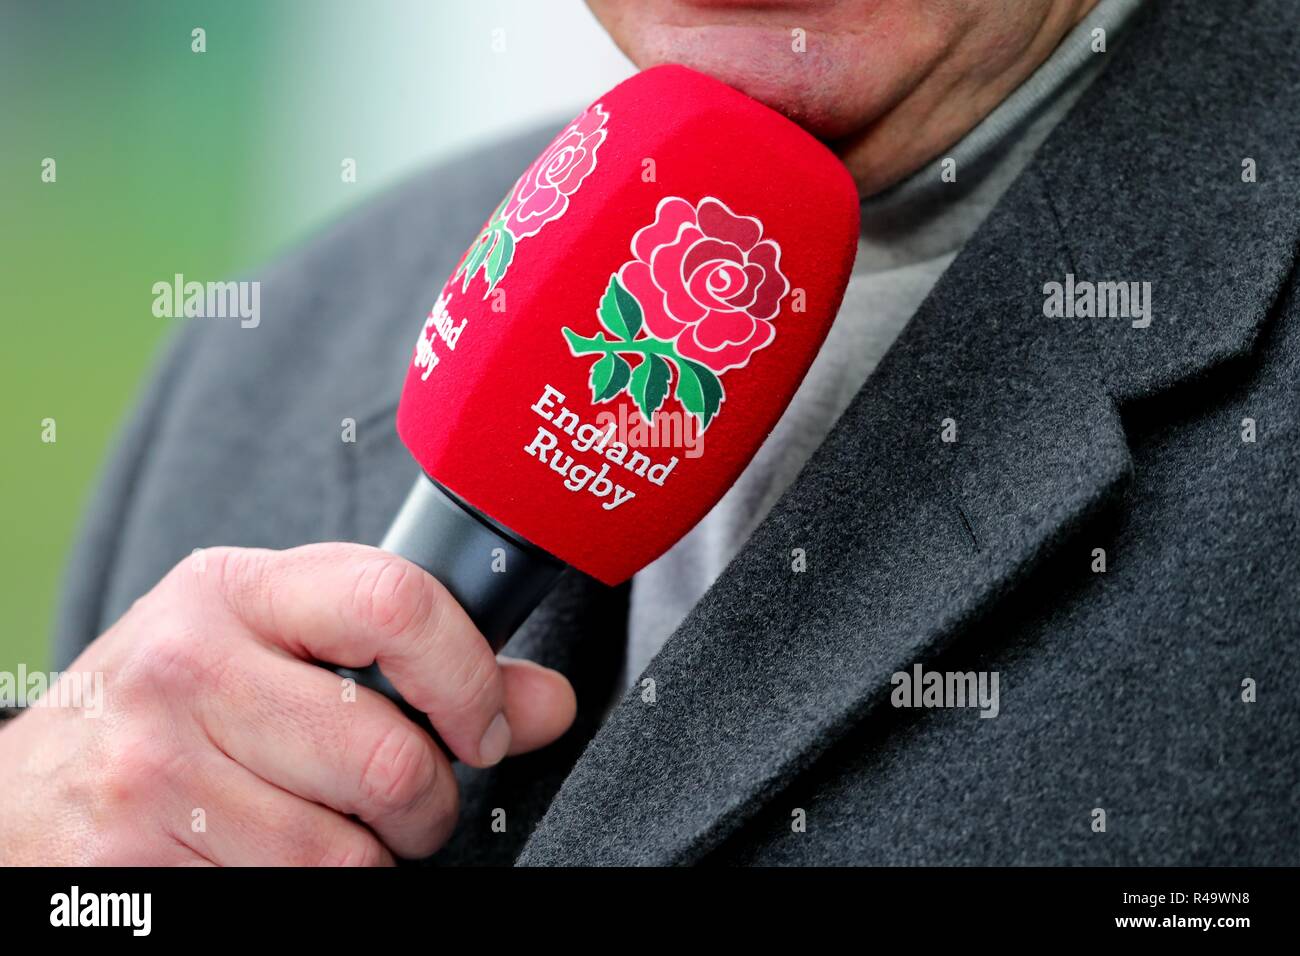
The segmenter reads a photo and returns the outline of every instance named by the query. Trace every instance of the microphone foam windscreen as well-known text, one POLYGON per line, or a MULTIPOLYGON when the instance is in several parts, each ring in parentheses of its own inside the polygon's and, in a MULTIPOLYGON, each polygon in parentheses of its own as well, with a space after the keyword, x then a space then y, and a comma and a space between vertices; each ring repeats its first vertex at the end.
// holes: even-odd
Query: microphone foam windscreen
POLYGON ((416 344, 398 412, 401 439, 430 477, 515 534, 607 584, 621 583, 665 551, 697 523, 731 486, 783 412, 817 352, 838 309, 855 255, 859 212, 857 192, 846 169, 827 148, 786 118, 718 81, 681 66, 651 68, 619 85, 572 122, 523 174, 480 231, 432 307, 416 344))

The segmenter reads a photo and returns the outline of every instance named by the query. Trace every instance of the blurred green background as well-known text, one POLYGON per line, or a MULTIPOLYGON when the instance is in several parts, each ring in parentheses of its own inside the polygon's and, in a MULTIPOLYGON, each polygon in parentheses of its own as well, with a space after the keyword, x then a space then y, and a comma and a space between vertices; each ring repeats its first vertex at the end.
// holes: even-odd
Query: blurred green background
POLYGON ((184 320, 154 318, 151 285, 178 272, 202 280, 236 277, 419 166, 524 126, 564 118, 632 71, 578 0, 125 0, 116 3, 0 0, 0 317, 4 332, 0 361, 0 481, 2 511, 0 670, 48 667, 47 645, 64 562, 94 479, 161 341, 184 320), (343 183, 339 167, 345 156, 357 160, 357 183, 343 183), (206 53, 192 52, 192 30, 206 30, 206 53), (44 159, 56 161, 56 182, 41 182, 44 159), (57 441, 43 442, 41 422, 56 421, 57 441))

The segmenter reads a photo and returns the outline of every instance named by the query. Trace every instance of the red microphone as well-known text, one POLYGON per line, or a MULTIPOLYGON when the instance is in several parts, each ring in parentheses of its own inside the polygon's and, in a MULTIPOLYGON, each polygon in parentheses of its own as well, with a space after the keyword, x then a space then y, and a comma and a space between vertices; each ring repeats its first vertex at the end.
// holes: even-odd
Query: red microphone
MULTIPOLYGON (((423 471, 380 547, 410 559, 442 581, 497 650, 568 567, 615 586, 658 557, 696 524, 730 487, 777 422, 824 340, 841 300, 855 254, 859 212, 857 192, 847 170, 826 147, 788 119, 717 80, 679 66, 662 66, 627 79, 576 118, 522 175, 472 243, 430 310, 416 343, 397 415, 397 431, 423 471)), ((363 680, 395 698, 395 692, 373 669, 363 680)))

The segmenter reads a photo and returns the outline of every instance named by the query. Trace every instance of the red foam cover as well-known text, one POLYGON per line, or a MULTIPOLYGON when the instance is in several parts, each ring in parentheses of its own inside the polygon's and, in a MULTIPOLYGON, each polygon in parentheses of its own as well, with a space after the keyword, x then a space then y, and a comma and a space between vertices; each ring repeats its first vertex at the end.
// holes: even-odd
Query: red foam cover
POLYGON ((681 66, 647 70, 619 85, 577 118, 523 175, 477 236, 431 310, 417 341, 397 417, 398 433, 428 475, 518 535, 607 584, 621 583, 666 550, 698 522, 733 483, 784 410, 829 330, 850 273, 858 234, 858 196, 846 169, 827 148, 786 118, 722 83, 681 66))

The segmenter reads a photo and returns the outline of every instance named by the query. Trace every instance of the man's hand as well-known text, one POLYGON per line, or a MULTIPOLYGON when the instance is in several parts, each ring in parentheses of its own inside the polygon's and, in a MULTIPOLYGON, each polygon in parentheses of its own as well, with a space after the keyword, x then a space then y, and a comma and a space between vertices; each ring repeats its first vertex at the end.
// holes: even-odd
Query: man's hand
POLYGON ((97 719, 76 708, 39 707, 0 727, 0 764, 7 784, 0 798, 0 861, 9 864, 380 864, 430 854, 446 840, 457 822, 458 792, 448 760, 429 737, 380 694, 344 681, 312 660, 360 669, 376 660, 407 702, 427 713, 447 746, 464 762, 480 768, 551 742, 568 728, 576 711, 573 690, 563 675, 526 662, 499 660, 444 587, 412 563, 370 547, 328 543, 287 550, 208 549, 184 560, 80 656, 70 671, 104 674, 104 712, 97 719))

